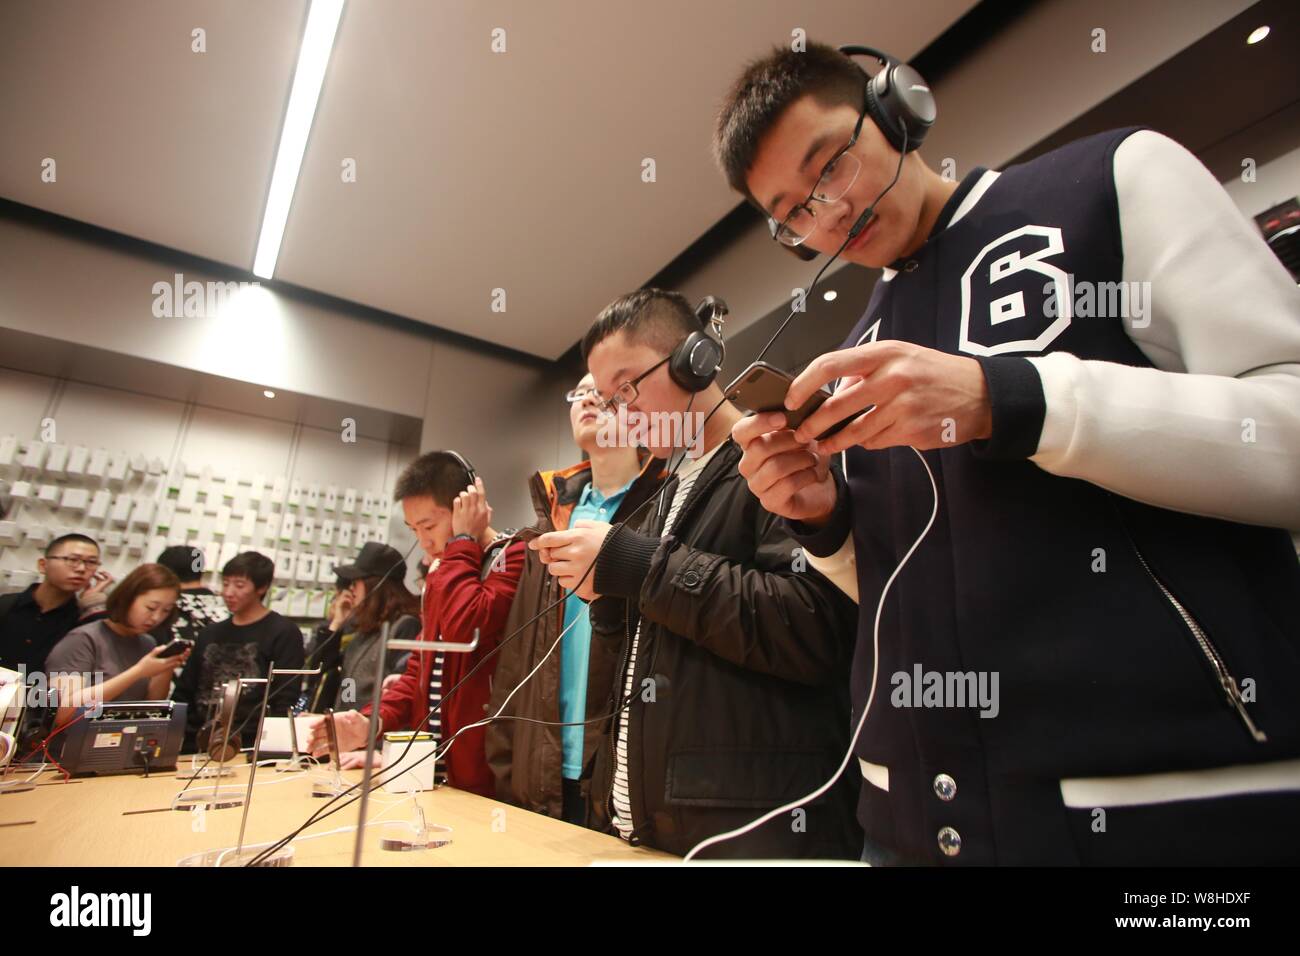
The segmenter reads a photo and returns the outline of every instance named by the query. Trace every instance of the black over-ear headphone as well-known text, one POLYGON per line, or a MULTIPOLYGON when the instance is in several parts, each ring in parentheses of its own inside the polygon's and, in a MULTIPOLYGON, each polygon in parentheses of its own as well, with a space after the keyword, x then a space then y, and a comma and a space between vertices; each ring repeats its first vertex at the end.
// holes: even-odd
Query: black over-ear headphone
MULTIPOLYGON (((893 149, 909 153, 920 147, 937 114, 937 107, 931 90, 919 73, 909 65, 877 49, 862 45, 845 45, 837 49, 846 56, 869 56, 880 62, 882 68, 873 76, 865 73, 864 108, 893 149), (904 146, 904 128, 906 132, 906 142, 904 146)), ((819 253, 802 245, 785 247, 788 251, 804 261, 815 259, 819 253)))
POLYGON ((725 346, 722 336, 722 319, 729 311, 725 301, 713 296, 706 296, 695 309, 695 314, 702 326, 701 330, 691 332, 674 350, 669 359, 668 368, 671 379, 686 391, 696 393, 704 390, 713 382, 725 359, 725 346))
POLYGON ((476 471, 467 459, 459 453, 451 449, 444 449, 445 453, 453 457, 463 468, 467 475, 467 486, 475 484, 477 477, 476 471))
POLYGON ((870 56, 879 61, 883 68, 873 76, 868 76, 865 94, 866 110, 895 150, 904 150, 904 127, 906 131, 906 152, 911 152, 920 146, 937 115, 936 103, 929 86, 916 70, 907 64, 881 51, 862 45, 845 45, 838 50, 847 56, 870 56))

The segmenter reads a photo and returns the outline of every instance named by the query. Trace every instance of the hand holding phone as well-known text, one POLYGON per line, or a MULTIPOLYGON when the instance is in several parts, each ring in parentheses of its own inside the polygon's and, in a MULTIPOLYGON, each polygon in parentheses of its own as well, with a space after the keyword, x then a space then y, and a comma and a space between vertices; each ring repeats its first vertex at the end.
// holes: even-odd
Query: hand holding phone
MULTIPOLYGON (((779 411, 784 413, 790 429, 796 428, 819 408, 832 394, 829 390, 822 388, 813 393, 797 410, 787 410, 784 404, 787 392, 794 379, 791 375, 765 362, 760 361, 752 364, 731 382, 725 390, 726 397, 747 410, 758 413, 779 411)), ((816 437, 821 440, 836 433, 856 417, 856 413, 838 422, 816 437)))

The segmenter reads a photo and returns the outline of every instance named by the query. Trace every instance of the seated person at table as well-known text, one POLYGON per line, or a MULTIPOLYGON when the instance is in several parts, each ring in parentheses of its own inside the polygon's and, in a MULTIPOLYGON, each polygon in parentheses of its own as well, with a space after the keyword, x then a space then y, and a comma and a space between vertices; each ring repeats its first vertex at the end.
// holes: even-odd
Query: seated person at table
MULTIPOLYGON (((302 669, 305 655, 302 633, 294 623, 262 603, 273 579, 274 565, 270 559, 252 550, 235 555, 222 569, 222 597, 232 617, 210 625, 199 634, 197 646, 177 681, 174 698, 189 704, 186 751, 192 751, 196 736, 208 717, 215 692, 228 681, 239 678, 267 678, 271 664, 283 669, 302 669)), ((300 678, 288 675, 275 681, 266 713, 272 716, 286 716, 299 697, 300 678)), ((243 729, 246 740, 252 737, 264 689, 263 685, 245 686, 235 716, 235 726, 243 729)))
POLYGON ((143 564, 127 575, 107 597, 107 618, 74 628, 52 649, 45 663, 57 696, 56 729, 73 719, 78 707, 93 707, 102 701, 166 700, 173 670, 190 652, 164 658, 150 631, 166 623, 172 615, 181 586, 172 572, 159 564, 143 564))
MULTIPOLYGON (((412 653, 403 675, 383 692, 380 707, 380 731, 424 730, 441 742, 458 736, 444 763, 448 781, 454 787, 487 796, 494 795, 494 780, 485 758, 484 727, 462 730, 485 717, 497 660, 493 656, 469 678, 469 673, 495 648, 503 633, 523 565, 524 543, 500 541, 490 525, 491 512, 482 482, 456 453, 437 451, 420 456, 400 475, 393 495, 402 505, 406 523, 416 535, 432 566, 422 598, 422 640, 469 643, 478 635, 478 645, 473 652, 412 653), (465 681, 453 695, 447 691, 465 681)), ((345 752, 366 746, 369 705, 362 710, 349 710, 336 715, 339 748, 345 752)), ((309 743, 309 752, 319 757, 329 750, 323 718, 314 723, 309 743)), ((364 756, 353 756, 344 766, 360 766, 364 756)))

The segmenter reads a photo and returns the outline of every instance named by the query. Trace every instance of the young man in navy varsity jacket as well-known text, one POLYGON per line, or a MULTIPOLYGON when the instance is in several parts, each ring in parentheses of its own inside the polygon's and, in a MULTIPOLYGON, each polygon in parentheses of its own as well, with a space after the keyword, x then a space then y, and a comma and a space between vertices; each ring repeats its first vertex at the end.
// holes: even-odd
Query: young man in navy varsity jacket
POLYGON ((817 567, 860 603, 858 648, 852 674, 855 725, 871 700, 857 747, 868 860, 941 863, 1262 863, 1296 859, 1291 831, 1300 783, 1300 571, 1288 530, 1300 529, 1300 304, 1295 284, 1208 172, 1180 145, 1150 130, 1117 130, 1081 140, 1000 173, 977 167, 957 183, 942 180, 913 149, 928 124, 925 82, 905 66, 868 92, 866 73, 841 52, 811 44, 806 54, 780 50, 748 67, 722 106, 715 151, 732 186, 769 215, 777 241, 884 270, 861 320, 840 351, 817 357, 788 390, 788 408, 830 383, 836 395, 793 432, 779 412, 745 418, 732 433, 745 452, 739 467, 765 508, 788 519, 817 567), (821 443, 814 438, 848 415, 852 423, 821 443), (920 542, 879 603, 889 578, 919 538, 920 542))

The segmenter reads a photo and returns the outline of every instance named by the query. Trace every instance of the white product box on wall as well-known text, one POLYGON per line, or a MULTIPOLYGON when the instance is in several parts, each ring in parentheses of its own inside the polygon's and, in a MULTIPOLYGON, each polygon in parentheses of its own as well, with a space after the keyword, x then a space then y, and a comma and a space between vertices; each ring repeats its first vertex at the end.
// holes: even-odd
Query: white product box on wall
POLYGON ((21 501, 32 498, 32 486, 30 482, 23 480, 14 481, 9 491, 10 496, 16 500, 21 501))
POLYGON ((25 468, 39 469, 43 466, 48 449, 47 443, 38 441, 30 441, 20 460, 21 465, 25 468))
POLYGON ((261 501, 264 496, 265 490, 266 479, 264 474, 255 474, 250 482, 249 497, 251 501, 261 501))
POLYGON ((306 490, 304 503, 306 508, 314 511, 318 509, 320 502, 320 487, 316 484, 310 484, 306 490))
POLYGON ((112 524, 119 526, 125 526, 128 521, 134 502, 129 494, 121 493, 115 498, 109 519, 112 524))
POLYGON ((73 476, 81 476, 85 474, 89 458, 89 450, 87 447, 78 445, 72 447, 69 457, 67 467, 67 474, 73 476))
POLYGON ((18 443, 16 437, 11 435, 0 437, 0 468, 9 468, 17 463, 18 456, 18 443))
POLYGON ((239 552, 238 543, 233 540, 222 543, 218 556, 217 566, 218 570, 235 557, 239 552))
POLYGON ((99 489, 95 493, 88 510, 87 517, 96 520, 102 520, 106 518, 112 501, 112 493, 106 489, 99 489))
POLYGON ((355 489, 347 488, 344 493, 341 509, 344 514, 350 515, 355 514, 357 493, 355 489))
POLYGON ((145 495, 136 495, 134 501, 134 506, 131 513, 130 524, 132 528, 148 527, 152 524, 155 508, 155 502, 145 495))
POLYGON ((58 486, 51 484, 41 484, 38 489, 37 498, 40 502, 50 505, 57 503, 60 497, 60 492, 58 486))
POLYGON ((25 527, 26 535, 26 543, 31 546, 43 548, 56 536, 55 531, 43 523, 34 523, 25 527))
POLYGON ((122 531, 115 528, 104 531, 101 543, 108 551, 116 551, 122 548, 124 539, 122 531))
POLYGON ((121 452, 113 454, 106 470, 106 481, 110 488, 119 488, 128 480, 129 466, 127 456, 121 452))
POLYGON ((46 463, 44 467, 44 472, 54 477, 62 477, 66 475, 69 452, 69 447, 63 444, 56 443, 49 445, 46 463))
POLYGON ((298 479, 294 479, 290 485, 288 496, 288 507, 297 508, 301 506, 303 493, 302 490, 302 482, 298 479))
POLYGON ((9 587, 19 590, 24 590, 36 582, 37 576, 35 571, 27 569, 10 569, 7 574, 7 581, 9 587))
POLYGON ((89 491, 84 488, 74 488, 70 487, 64 489, 61 502, 61 507, 78 512, 83 512, 87 509, 89 502, 89 491))
POLYGON ((16 547, 21 545, 24 537, 24 531, 15 521, 9 520, 0 520, 0 546, 11 547, 16 547))
POLYGON ((88 463, 86 467, 86 476, 94 478, 102 478, 105 476, 109 466, 109 454, 107 450, 103 448, 96 448, 92 452, 88 463))
POLYGON ((319 558, 317 579, 319 583, 333 585, 335 582, 335 570, 338 560, 334 555, 323 554, 319 558))
POLYGON ((274 576, 277 581, 286 582, 293 578, 296 568, 296 553, 286 549, 281 549, 277 553, 274 576))
POLYGON ((337 511, 339 490, 336 486, 328 486, 324 492, 323 501, 323 506, 326 511, 332 512, 337 511))

